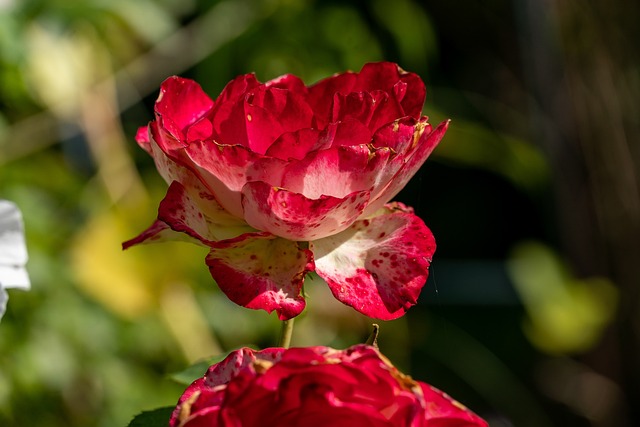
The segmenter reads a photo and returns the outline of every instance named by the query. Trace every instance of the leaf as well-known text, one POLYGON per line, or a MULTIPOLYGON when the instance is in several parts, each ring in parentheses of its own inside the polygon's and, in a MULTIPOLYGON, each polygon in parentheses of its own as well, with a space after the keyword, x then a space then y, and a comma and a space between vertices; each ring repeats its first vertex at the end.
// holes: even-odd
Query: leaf
POLYGON ((129 423, 128 427, 166 427, 168 423, 174 408, 173 406, 169 407, 164 407, 149 411, 145 411, 135 416, 131 422, 129 423))

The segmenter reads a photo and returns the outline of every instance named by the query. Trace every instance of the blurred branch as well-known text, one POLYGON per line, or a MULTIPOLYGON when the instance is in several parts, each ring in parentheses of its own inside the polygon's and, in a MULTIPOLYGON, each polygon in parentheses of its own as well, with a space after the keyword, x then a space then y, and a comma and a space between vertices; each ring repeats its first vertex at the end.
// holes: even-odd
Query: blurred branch
MULTIPOLYGON (((95 93, 101 93, 115 86, 117 92, 118 106, 120 112, 140 101, 145 96, 157 90, 160 82, 169 75, 180 73, 201 61, 222 46, 240 35, 259 19, 267 17, 273 10, 259 10, 249 1, 226 0, 215 5, 208 12, 154 46, 149 52, 139 57, 94 87, 95 93)), ((7 163, 56 143, 58 139, 58 121, 55 111, 78 111, 80 107, 75 100, 65 100, 56 108, 49 109, 13 124, 0 135, 0 164, 7 163)))

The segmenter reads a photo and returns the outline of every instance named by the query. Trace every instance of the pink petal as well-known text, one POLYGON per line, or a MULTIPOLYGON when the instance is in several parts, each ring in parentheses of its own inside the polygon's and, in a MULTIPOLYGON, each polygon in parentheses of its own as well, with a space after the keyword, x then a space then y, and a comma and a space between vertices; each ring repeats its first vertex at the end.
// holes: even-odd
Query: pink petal
POLYGON ((149 129, 149 125, 145 126, 139 127, 136 133, 135 139, 139 146, 144 149, 147 153, 151 154, 150 140, 149 129))
POLYGON ((241 197, 242 188, 249 181, 259 180, 277 185, 281 183, 282 175, 286 161, 275 158, 261 156, 240 145, 225 145, 219 144, 214 141, 194 141, 184 150, 195 172, 202 180, 210 191, 224 208, 233 215, 242 218, 243 212, 241 197))
POLYGON ((273 186, 261 181, 254 181, 246 184, 242 192, 242 202, 245 220, 253 227, 290 240, 301 241, 313 240, 337 233, 348 227, 362 212, 368 201, 369 191, 358 191, 341 198, 322 196, 316 199, 307 198, 304 195, 273 186))
POLYGON ((383 214, 372 218, 358 221, 342 233, 311 242, 308 247, 314 252, 317 274, 327 282, 333 294, 337 299, 364 314, 377 319, 388 320, 400 317, 416 302, 428 275, 428 270, 435 247, 435 241, 433 235, 420 218, 412 214, 387 209, 383 214))
POLYGON ((387 148, 376 149, 372 150, 365 144, 352 146, 339 146, 324 150, 313 152, 301 161, 293 162, 285 168, 282 186, 290 191, 302 194, 309 199, 317 199, 323 196, 330 196, 342 199, 353 192, 369 190, 378 185, 378 177, 384 173, 391 151, 387 148))
POLYGON ((160 93, 155 105, 156 114, 161 117, 165 127, 170 128, 166 125, 168 121, 176 128, 171 130, 175 137, 179 139, 183 137, 187 127, 194 123, 205 115, 213 106, 213 102, 196 82, 192 80, 173 76, 165 80, 162 84, 160 89, 160 93), (173 133, 179 131, 179 134, 173 133))
POLYGON ((244 234, 231 240, 215 243, 206 259, 212 276, 229 299, 239 305, 253 309, 262 309, 270 313, 275 310, 281 320, 291 319, 301 313, 306 305, 301 293, 305 274, 313 270, 313 256, 310 250, 298 248, 297 243, 264 233, 244 234))
POLYGON ((139 235, 136 237, 127 241, 123 242, 122 247, 125 250, 134 245, 146 243, 154 243, 168 241, 173 241, 179 239, 182 235, 172 230, 164 221, 156 220, 152 225, 139 235))
MULTIPOLYGON (((284 353, 284 348, 268 348, 257 351, 246 347, 232 351, 224 360, 209 367, 204 377, 203 382, 197 385, 201 388, 213 388, 230 383, 242 370, 248 369, 254 374, 253 363, 258 360, 270 362, 274 363, 280 361, 284 353)), ((200 380, 197 380, 195 384, 200 380)))
POLYGON ((442 139, 449 125, 449 121, 442 122, 434 131, 428 132, 431 126, 421 122, 424 127, 424 131, 420 134, 420 128, 416 125, 416 129, 412 142, 404 151, 408 151, 408 155, 404 156, 398 156, 389 163, 393 165, 388 170, 398 170, 386 187, 374 190, 372 198, 363 215, 364 216, 371 215, 399 193, 420 168, 434 149, 442 139), (415 141, 419 136, 419 141, 415 141))
POLYGON ((135 238, 123 243, 124 249, 136 244, 170 240, 189 240, 179 234, 170 233, 168 229, 178 233, 183 233, 192 238, 194 242, 207 245, 214 241, 231 238, 254 230, 247 226, 243 221, 228 214, 194 177, 189 184, 189 191, 182 184, 176 181, 172 182, 165 197, 160 204, 158 211, 158 218, 151 227, 135 238))

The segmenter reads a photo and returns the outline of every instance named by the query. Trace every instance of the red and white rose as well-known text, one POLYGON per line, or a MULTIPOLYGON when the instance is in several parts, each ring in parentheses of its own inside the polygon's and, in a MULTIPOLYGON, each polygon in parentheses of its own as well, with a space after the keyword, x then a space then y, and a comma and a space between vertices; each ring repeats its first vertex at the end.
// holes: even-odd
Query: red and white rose
POLYGON ((137 237, 125 243, 123 247, 177 237, 176 231, 211 249, 206 261, 215 280, 232 302, 254 309, 276 310, 281 320, 297 316, 306 306, 301 290, 306 273, 315 272, 325 280, 338 300, 373 318, 386 319, 400 318, 415 303, 426 280, 435 245, 432 233, 411 209, 401 204, 387 204, 417 171, 446 132, 448 121, 433 129, 422 112, 426 91, 420 77, 391 63, 367 63, 359 73, 349 72, 335 75, 308 87, 297 77, 288 74, 261 84, 253 74, 241 75, 228 84, 216 100, 209 98, 195 81, 172 76, 163 83, 155 107, 155 120, 138 132, 137 142, 152 156, 161 175, 170 185, 153 225, 137 237))
POLYGON ((358 345, 345 350, 337 350, 325 347, 294 348, 290 349, 274 348, 257 351, 246 348, 234 351, 223 361, 210 367, 205 375, 190 385, 179 400, 170 420, 170 427, 263 427, 267 426, 400 427, 488 427, 487 423, 460 403, 428 384, 415 381, 400 372, 372 346, 358 345))

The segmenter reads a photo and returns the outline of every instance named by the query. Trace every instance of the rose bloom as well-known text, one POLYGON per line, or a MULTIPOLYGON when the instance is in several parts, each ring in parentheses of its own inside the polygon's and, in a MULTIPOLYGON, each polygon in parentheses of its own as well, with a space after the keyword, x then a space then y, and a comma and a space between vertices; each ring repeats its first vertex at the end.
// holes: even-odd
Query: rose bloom
POLYGON ((446 132, 448 121, 434 129, 421 114, 426 92, 422 79, 390 63, 367 63, 359 73, 348 72, 330 77, 308 87, 296 76, 286 75, 261 84, 253 74, 241 75, 229 83, 215 101, 208 97, 195 81, 172 76, 163 83, 155 107, 155 120, 137 132, 137 143, 152 156, 169 189, 158 210, 158 219, 145 231, 122 246, 174 238, 178 235, 211 248, 205 262, 222 290, 233 302, 252 309, 276 310, 281 320, 297 316, 306 306, 301 290, 306 273, 314 272, 326 281, 336 299, 371 317, 388 320, 400 317, 415 303, 426 280, 435 245, 432 233, 410 208, 398 203, 387 204, 417 171, 446 132))
POLYGON ((398 371, 376 348, 365 345, 356 345, 344 351, 325 347, 291 348, 273 348, 257 351, 246 348, 234 351, 223 361, 210 367, 205 375, 190 385, 179 400, 170 420, 170 427, 259 427, 273 426, 396 427, 488 427, 486 422, 446 394, 425 383, 415 381, 398 371))

